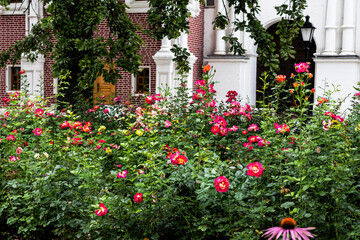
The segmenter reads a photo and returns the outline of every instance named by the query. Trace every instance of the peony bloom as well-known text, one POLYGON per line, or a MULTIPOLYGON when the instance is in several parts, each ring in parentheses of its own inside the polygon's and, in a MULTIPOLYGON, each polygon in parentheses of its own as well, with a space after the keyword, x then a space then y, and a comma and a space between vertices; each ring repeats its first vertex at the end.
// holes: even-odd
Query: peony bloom
POLYGON ((171 122, 169 120, 165 120, 167 121, 164 121, 164 124, 166 128, 169 128, 171 126, 171 122))
MULTIPOLYGON (((129 171, 125 170, 121 172, 120 171, 117 175, 117 178, 126 178, 127 172, 129 171)), ((120 166, 122 165, 117 165, 120 166)))
POLYGON ((134 196, 134 201, 138 203, 142 202, 143 201, 143 197, 141 196, 144 194, 140 193, 136 193, 134 196))
POLYGON ((203 72, 205 73, 210 71, 211 70, 211 66, 209 65, 205 65, 203 68, 203 72))
POLYGON ((286 80, 286 76, 284 75, 278 75, 276 78, 276 79, 278 83, 282 82, 286 80))
POLYGON ((275 236, 277 240, 279 237, 283 236, 283 240, 284 239, 290 240, 290 236, 292 240, 295 240, 300 239, 298 240, 305 239, 314 238, 314 236, 308 231, 315 229, 315 227, 301 228, 296 227, 296 222, 291 218, 284 218, 281 222, 280 227, 274 227, 264 230, 266 232, 261 236, 269 239, 269 240, 274 238, 275 236))
POLYGON ((263 172, 263 168, 261 163, 257 162, 253 162, 255 163, 249 163, 247 167, 248 171, 247 170, 247 175, 250 176, 260 177, 261 176, 263 172))
POLYGON ((222 176, 219 177, 214 180, 214 184, 217 191, 220 192, 227 192, 229 188, 229 181, 226 177, 222 176))
POLYGON ((100 203, 99 205, 100 209, 96 210, 95 213, 95 214, 99 216, 103 216, 107 214, 107 210, 108 212, 106 205, 105 207, 104 203, 100 203))
POLYGON ((42 136, 40 135, 44 132, 43 131, 41 128, 37 128, 32 131, 34 134, 34 135, 38 136, 42 136))

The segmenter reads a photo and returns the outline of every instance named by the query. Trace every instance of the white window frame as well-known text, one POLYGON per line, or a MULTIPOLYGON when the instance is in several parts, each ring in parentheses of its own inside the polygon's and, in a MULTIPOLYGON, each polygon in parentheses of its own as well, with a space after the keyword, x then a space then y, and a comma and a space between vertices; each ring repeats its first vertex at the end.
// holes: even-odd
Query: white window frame
MULTIPOLYGON (((6 79, 5 77, 6 85, 6 92, 9 93, 13 93, 17 91, 20 92, 21 90, 21 82, 20 84, 20 90, 13 90, 9 89, 11 88, 11 69, 14 67, 19 67, 21 71, 21 65, 17 64, 18 65, 6 65, 6 79)), ((21 81, 21 77, 20 80, 21 81)))
POLYGON ((144 0, 125 0, 125 4, 130 8, 125 11, 128 13, 145 13, 150 9, 148 1, 144 0))
MULTIPOLYGON (((142 96, 145 94, 143 93, 135 93, 136 89, 137 85, 136 87, 137 81, 137 77, 136 75, 132 75, 132 79, 131 90, 132 95, 137 96, 142 96)), ((147 94, 150 94, 151 90, 151 67, 149 66, 140 66, 139 69, 149 69, 149 93, 147 94)))
POLYGON ((22 3, 11 3, 6 7, 0 6, 0 15, 25 15, 25 11, 28 4, 28 1, 26 0, 22 3))

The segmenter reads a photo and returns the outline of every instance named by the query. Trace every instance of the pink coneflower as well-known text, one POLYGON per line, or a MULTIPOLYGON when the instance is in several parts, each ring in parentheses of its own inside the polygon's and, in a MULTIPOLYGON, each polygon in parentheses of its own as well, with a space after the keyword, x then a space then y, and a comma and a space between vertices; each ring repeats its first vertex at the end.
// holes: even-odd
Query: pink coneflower
POLYGON ((97 210, 96 209, 95 214, 99 216, 103 216, 106 215, 107 211, 108 211, 106 205, 105 207, 104 203, 100 203, 99 205, 100 209, 97 210))
POLYGON ((219 177, 214 180, 214 184, 217 191, 220 192, 227 192, 229 188, 229 181, 226 177, 222 176, 219 177))
POLYGON ((274 227, 264 230, 266 232, 261 236, 267 238, 270 240, 274 238, 275 237, 277 239, 283 235, 283 239, 290 239, 290 236, 292 240, 305 239, 314 238, 314 236, 308 231, 315 229, 315 227, 301 228, 296 227, 296 222, 291 218, 284 218, 281 222, 280 227, 274 227))

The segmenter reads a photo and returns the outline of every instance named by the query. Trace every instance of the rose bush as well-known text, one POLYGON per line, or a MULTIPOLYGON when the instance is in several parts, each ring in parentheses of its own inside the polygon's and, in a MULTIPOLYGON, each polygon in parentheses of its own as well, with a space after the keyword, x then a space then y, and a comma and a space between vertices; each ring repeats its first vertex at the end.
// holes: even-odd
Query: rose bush
POLYGON ((359 155, 360 108, 358 95, 354 96, 353 109, 346 118, 337 111, 338 107, 330 95, 322 96, 313 105, 308 99, 314 91, 307 88, 312 76, 307 71, 306 63, 301 63, 296 70, 295 76, 271 79, 275 90, 270 104, 264 101, 258 103, 259 108, 254 109, 246 103, 240 102, 235 91, 228 92, 229 101, 217 104, 214 98, 215 88, 212 79, 213 72, 210 65, 205 67, 203 78, 196 82, 197 89, 190 96, 185 82, 181 78, 176 97, 165 92, 161 95, 148 96, 143 106, 118 105, 118 99, 111 107, 101 104, 84 110, 83 114, 74 114, 70 108, 61 111, 47 108, 43 101, 26 99, 20 94, 14 94, 6 99, 7 107, 0 121, 0 166, 1 171, 0 210, 1 239, 223 239, 263 239, 264 229, 279 225, 281 220, 289 217, 296 220, 298 227, 316 227, 312 232, 319 239, 360 239, 359 216, 359 155), (284 94, 296 103, 284 111, 279 105, 284 94), (285 88, 293 85, 292 94, 285 88))

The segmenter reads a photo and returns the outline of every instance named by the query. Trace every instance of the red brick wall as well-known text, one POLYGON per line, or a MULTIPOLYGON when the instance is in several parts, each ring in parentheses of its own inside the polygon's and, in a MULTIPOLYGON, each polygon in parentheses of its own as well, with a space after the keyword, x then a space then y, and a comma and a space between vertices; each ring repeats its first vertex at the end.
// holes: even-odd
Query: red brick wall
POLYGON ((197 17, 193 17, 189 19, 190 25, 190 31, 188 41, 189 49, 197 58, 193 68, 193 74, 194 86, 192 87, 195 87, 195 83, 197 79, 198 80, 202 78, 203 54, 203 50, 204 22, 204 7, 205 6, 201 5, 201 11, 199 15, 197 17))
MULTIPOLYGON (((7 49, 17 40, 21 40, 25 35, 25 15, 0 15, 0 51, 7 49)), ((1 100, 9 95, 6 93, 6 68, 0 68, 0 106, 2 106, 5 104, 1 100)), ((20 61, 16 64, 20 65, 20 61)))

